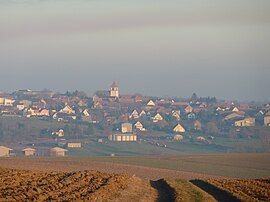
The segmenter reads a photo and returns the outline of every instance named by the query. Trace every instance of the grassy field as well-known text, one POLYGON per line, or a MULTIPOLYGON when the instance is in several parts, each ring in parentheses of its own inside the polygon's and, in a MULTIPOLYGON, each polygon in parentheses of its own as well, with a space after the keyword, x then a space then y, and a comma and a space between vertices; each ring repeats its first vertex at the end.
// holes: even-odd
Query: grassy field
POLYGON ((186 180, 177 179, 177 180, 166 179, 166 181, 169 185, 171 187, 175 190, 175 201, 191 202, 197 201, 204 202, 214 202, 216 201, 213 197, 197 187, 188 181, 186 180))
POLYGON ((167 145, 164 147, 158 146, 143 142, 142 143, 136 142, 109 142, 109 141, 105 144, 101 144, 94 142, 90 142, 84 145, 83 149, 77 150, 70 150, 68 155, 75 156, 109 156, 113 153, 117 156, 124 156, 155 155, 153 156, 160 155, 172 155, 200 153, 223 153, 227 151, 224 147, 218 147, 214 145, 199 145, 189 143, 171 142, 160 142, 167 145))

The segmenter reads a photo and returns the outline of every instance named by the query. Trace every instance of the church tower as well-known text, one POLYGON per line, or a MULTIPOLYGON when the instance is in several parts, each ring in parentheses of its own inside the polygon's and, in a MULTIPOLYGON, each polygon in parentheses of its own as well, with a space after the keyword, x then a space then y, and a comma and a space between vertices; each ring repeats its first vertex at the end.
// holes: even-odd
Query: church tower
POLYGON ((119 96, 119 89, 118 84, 114 81, 110 88, 110 97, 113 97, 118 98, 119 96))

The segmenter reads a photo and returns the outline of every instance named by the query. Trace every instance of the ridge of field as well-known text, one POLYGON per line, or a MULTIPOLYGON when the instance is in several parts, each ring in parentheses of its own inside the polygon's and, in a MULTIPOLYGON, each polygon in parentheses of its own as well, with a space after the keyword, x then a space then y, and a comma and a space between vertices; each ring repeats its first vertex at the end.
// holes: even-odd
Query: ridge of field
POLYGON ((231 154, 209 155, 189 155, 153 157, 155 156, 125 157, 66 157, 60 158, 38 157, 28 158, 22 157, 0 158, 0 166, 8 168, 15 168, 33 170, 73 171, 80 170, 97 170, 107 172, 135 174, 137 176, 150 179, 157 179, 169 177, 185 179, 193 179, 198 178, 202 179, 215 177, 216 178, 224 177, 243 178, 255 178, 270 177, 270 153, 259 154, 231 154))

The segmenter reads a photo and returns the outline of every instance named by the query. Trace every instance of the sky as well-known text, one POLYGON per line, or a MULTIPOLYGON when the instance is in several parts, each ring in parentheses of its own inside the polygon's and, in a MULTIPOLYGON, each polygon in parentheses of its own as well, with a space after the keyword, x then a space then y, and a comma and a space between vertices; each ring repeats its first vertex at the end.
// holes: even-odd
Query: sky
POLYGON ((248 101, 270 101, 270 0, 228 0, 224 1, 210 0, 99 0, 0 0, 0 91, 6 91, 11 92, 18 89, 29 89, 40 90, 45 88, 61 92, 70 91, 78 89, 92 94, 99 89, 107 89, 114 80, 119 82, 121 94, 140 93, 146 95, 188 97, 194 92, 199 96, 214 96, 225 99, 248 101))

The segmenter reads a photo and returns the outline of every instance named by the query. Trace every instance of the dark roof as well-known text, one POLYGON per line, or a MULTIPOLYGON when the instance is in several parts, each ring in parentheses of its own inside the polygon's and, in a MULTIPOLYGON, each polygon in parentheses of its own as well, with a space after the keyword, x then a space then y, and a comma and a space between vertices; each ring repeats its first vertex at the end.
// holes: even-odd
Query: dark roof
POLYGON ((118 85, 116 81, 114 81, 111 86, 113 88, 119 87, 118 86, 118 85))

